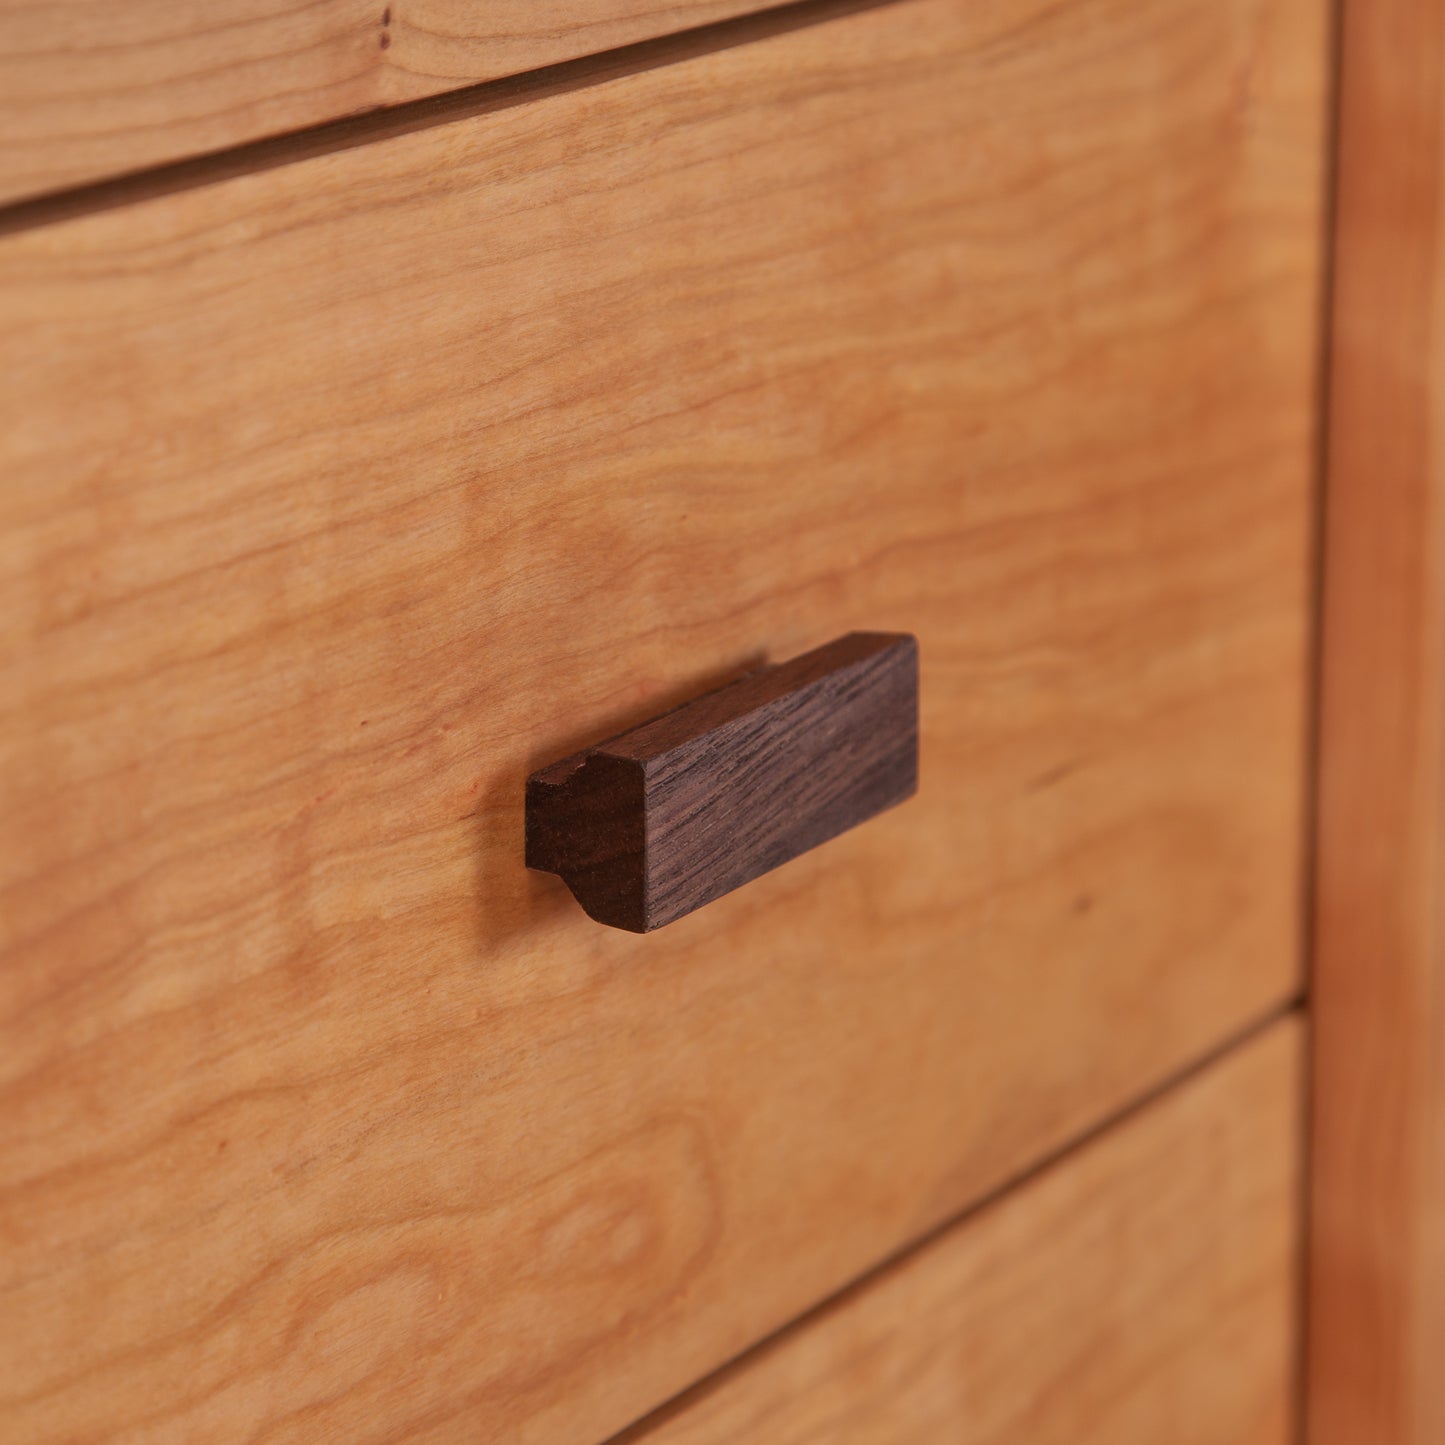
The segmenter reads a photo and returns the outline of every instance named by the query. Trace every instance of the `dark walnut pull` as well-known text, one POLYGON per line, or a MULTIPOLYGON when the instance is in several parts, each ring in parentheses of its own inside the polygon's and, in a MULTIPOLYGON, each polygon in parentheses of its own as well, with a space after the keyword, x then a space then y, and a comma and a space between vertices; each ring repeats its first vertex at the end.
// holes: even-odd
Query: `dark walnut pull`
POLYGON ((560 875, 592 919, 632 932, 647 932, 671 922, 914 794, 918 784, 918 650, 913 636, 855 632, 784 664, 768 667, 532 774, 526 792, 526 865, 560 875))

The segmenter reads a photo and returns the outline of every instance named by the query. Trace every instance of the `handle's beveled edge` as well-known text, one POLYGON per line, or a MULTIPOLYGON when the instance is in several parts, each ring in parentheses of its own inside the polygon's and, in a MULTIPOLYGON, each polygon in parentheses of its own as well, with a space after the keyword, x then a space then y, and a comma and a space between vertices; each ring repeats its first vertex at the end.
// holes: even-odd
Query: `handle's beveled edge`
POLYGON ((896 648, 908 647, 917 658, 917 639, 911 634, 854 631, 782 663, 763 666, 584 751, 653 764, 668 754, 830 676, 868 662, 896 648))

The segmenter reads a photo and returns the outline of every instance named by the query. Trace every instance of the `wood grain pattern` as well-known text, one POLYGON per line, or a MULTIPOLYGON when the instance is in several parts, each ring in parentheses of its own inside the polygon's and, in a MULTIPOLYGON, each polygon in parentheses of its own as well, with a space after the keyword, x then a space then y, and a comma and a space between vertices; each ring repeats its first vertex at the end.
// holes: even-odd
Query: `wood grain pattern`
POLYGON ((0 203, 43 193, 434 95, 768 7, 780 0, 407 0, 207 0, 203 5, 152 0, 0 0, 0 136, 0 203))
POLYGON ((528 866, 560 875, 591 918, 616 927, 644 933, 676 920, 906 799, 916 791, 918 766, 918 653, 914 637, 856 632, 784 664, 766 668, 532 774, 526 794, 526 857, 528 866))
POLYGON ((617 1445, 1158 1445, 1286 1445, 1296 1440, 1301 1029, 1290 1017, 1084 1147, 806 1319, 613 1442, 617 1445))
POLYGON ((0 475, 0 1314, 0 1409, 20 1440, 574 1440, 621 1427, 1296 991, 1325 19, 1316 0, 1054 3, 1030 0, 922 0, 394 140, 0 240, 0 475), (522 867, 523 785, 536 766, 753 667, 861 626, 916 633, 923 661, 919 797, 648 939, 596 927, 556 880, 522 867))
POLYGON ((1338 212, 1327 489, 1317 911, 1313 989, 1316 1029, 1311 1266, 1310 1437, 1314 1445, 1432 1445, 1445 1438, 1445 960, 1440 884, 1445 856, 1445 194, 1445 13, 1439 6, 1351 1, 1344 6, 1338 212))

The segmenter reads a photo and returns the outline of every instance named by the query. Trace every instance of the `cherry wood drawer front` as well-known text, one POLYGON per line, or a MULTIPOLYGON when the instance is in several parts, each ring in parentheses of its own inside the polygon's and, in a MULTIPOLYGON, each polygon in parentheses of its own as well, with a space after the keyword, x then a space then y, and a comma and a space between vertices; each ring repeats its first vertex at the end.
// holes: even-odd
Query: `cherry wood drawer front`
POLYGON ((4 1269, 0 1401, 20 1439, 577 1440, 616 1430, 1272 1008, 1295 991, 1325 14, 1317 0, 1083 4, 918 0, 348 151, 0 239, 6 426, 0 430, 0 1269, 4 1269), (528 773, 761 660, 788 658, 853 628, 917 634, 922 668, 919 796, 646 939, 592 924, 557 879, 523 870, 523 790, 528 773))
POLYGON ((356 0, 207 0, 203 5, 156 0, 0 0, 0 19, 7 41, 0 60, 0 202, 91 182, 550 65, 770 7, 778 0, 356 0))
POLYGON ((990 1207, 853 1290, 615 1441, 617 1445, 1014 1445, 1284 1445, 1296 1440, 1301 1027, 1289 1018, 990 1207))

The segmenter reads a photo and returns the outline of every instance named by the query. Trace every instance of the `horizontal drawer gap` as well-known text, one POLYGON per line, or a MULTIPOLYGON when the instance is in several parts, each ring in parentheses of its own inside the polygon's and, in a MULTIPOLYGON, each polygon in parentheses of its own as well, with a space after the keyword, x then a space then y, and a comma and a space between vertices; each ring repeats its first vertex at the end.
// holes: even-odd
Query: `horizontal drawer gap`
POLYGON ((0 206, 0 237, 281 167, 318 156, 340 152, 431 127, 446 125, 795 31, 860 12, 898 4, 902 0, 795 0, 788 4, 703 25, 432 96, 253 141, 0 206))
POLYGON ((606 1440, 602 1445, 643 1445, 664 1422, 685 1411, 733 1378, 737 1369, 780 1345, 784 1340, 878 1284, 880 1280, 909 1264, 954 1230, 987 1213, 1045 1175, 1065 1167, 1102 1138, 1142 1116, 1167 1097, 1202 1078, 1226 1060, 1256 1044, 1284 1020, 1304 1014, 1305 1000, 1301 994, 1267 1011, 1208 1052, 1201 1055, 1053 1151, 1006 1180, 955 1215, 943 1221, 831 1295, 702 1378, 690 1388, 606 1440))

